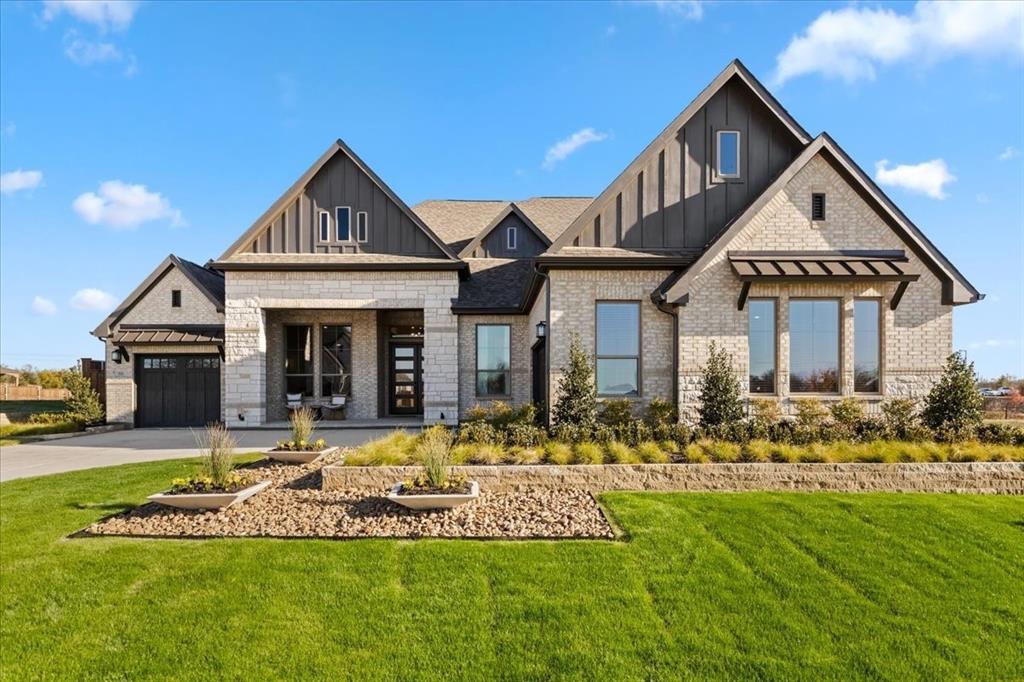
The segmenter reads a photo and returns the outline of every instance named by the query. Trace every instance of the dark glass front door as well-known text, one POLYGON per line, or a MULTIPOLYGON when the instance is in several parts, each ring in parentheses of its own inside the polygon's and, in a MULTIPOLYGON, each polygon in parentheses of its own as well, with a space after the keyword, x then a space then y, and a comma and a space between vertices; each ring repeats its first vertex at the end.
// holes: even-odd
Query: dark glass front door
POLYGON ((414 343, 397 343, 390 344, 389 359, 389 412, 395 415, 415 415, 423 413, 422 398, 422 344, 414 343))

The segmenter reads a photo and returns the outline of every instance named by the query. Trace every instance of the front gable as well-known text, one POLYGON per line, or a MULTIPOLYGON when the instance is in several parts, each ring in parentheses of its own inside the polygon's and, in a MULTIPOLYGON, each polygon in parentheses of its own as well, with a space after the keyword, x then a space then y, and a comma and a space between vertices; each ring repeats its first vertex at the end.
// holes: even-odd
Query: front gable
POLYGON ((281 255, 363 255, 368 254, 453 259, 457 258, 386 184, 339 139, 222 255, 220 261, 229 261, 242 255, 251 261, 254 254, 281 255))
POLYGON ((461 258, 529 258, 541 253, 552 243, 535 223, 513 202, 498 214, 459 254, 461 258), (509 228, 514 228, 514 240, 510 245, 509 228))

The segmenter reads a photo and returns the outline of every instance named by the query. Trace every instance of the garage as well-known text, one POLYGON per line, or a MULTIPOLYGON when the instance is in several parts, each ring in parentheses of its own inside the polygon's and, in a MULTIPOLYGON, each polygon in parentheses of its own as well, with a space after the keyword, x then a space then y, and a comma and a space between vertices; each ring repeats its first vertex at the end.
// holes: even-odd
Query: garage
POLYGON ((138 403, 136 415, 136 425, 140 427, 200 427, 212 422, 220 421, 220 359, 218 355, 204 355, 165 354, 136 356, 135 360, 138 403))

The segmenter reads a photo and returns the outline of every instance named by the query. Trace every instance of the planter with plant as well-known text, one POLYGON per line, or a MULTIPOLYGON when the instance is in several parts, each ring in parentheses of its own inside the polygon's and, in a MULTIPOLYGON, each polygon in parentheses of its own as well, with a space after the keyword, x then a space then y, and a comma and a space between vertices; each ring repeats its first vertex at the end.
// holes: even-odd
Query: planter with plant
POLYGON ((193 476, 174 480, 170 489, 165 492, 149 496, 149 500, 163 505, 186 509, 221 509, 237 504, 267 488, 272 481, 256 481, 244 473, 234 470, 233 457, 235 442, 226 427, 213 423, 205 429, 205 437, 196 436, 202 459, 200 472, 193 476))
POLYGON ((323 438, 313 439, 313 433, 315 429, 315 415, 312 409, 305 407, 293 411, 289 420, 291 432, 291 438, 287 441, 279 441, 274 448, 266 452, 267 457, 281 462, 302 464, 311 462, 335 451, 335 447, 329 447, 323 438))
POLYGON ((424 432, 416 448, 415 455, 423 467, 423 472, 412 479, 395 484, 388 495, 388 499, 403 506, 415 510, 450 509, 475 499, 479 496, 479 484, 475 481, 467 480, 464 476, 453 474, 451 470, 452 460, 453 436, 450 430, 438 424, 424 432))

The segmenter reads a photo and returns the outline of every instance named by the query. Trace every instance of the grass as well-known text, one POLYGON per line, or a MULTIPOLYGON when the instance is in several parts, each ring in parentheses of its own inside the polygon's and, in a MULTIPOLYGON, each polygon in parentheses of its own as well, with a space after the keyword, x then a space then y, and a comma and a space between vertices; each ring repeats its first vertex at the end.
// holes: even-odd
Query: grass
POLYGON ((38 436, 50 434, 75 432, 81 430, 81 424, 69 421, 52 424, 13 423, 8 425, 0 426, 0 446, 9 446, 36 440, 38 436))
POLYGON ((601 500, 630 538, 628 542, 579 541, 537 542, 231 539, 188 541, 111 538, 67 539, 68 534, 110 513, 126 509, 195 468, 195 461, 176 460, 85 471, 0 484, 0 587, 0 669, 3 679, 435 679, 496 680, 540 679, 1018 679, 1024 676, 1024 590, 1024 506, 1019 498, 940 495, 753 493, 737 494, 607 494, 601 500))

